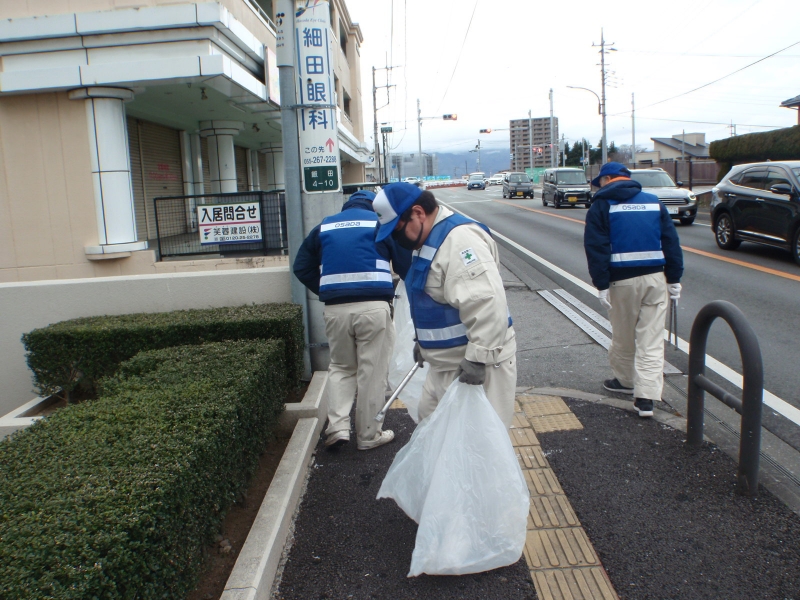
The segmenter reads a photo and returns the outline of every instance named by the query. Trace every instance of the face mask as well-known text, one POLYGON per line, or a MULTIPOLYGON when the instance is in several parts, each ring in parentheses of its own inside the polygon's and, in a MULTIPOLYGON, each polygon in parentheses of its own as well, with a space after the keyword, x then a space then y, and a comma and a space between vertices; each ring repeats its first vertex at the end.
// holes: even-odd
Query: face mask
POLYGON ((415 250, 421 239, 422 233, 422 227, 415 241, 411 241, 405 234, 405 231, 408 224, 407 220, 401 229, 393 231, 391 235, 394 241, 401 247, 407 250, 411 251, 415 250))

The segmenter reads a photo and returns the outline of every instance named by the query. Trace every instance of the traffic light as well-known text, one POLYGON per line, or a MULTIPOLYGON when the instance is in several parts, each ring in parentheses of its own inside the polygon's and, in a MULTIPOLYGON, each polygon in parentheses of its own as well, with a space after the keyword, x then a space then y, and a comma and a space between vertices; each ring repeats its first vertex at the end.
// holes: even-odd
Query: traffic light
POLYGON ((492 132, 492 129, 482 129, 478 132, 480 133, 484 133, 488 134, 492 132))
POLYGON ((443 120, 457 120, 457 114, 444 114, 443 116, 443 120))

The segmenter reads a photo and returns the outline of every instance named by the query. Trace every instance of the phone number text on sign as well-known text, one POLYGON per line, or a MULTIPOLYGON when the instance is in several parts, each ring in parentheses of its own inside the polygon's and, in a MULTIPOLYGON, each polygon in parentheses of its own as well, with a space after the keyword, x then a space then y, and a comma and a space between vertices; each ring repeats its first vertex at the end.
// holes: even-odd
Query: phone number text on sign
POLYGON ((262 241, 263 237, 260 210, 260 203, 241 203, 197 206, 198 228, 201 245, 257 242, 262 241))

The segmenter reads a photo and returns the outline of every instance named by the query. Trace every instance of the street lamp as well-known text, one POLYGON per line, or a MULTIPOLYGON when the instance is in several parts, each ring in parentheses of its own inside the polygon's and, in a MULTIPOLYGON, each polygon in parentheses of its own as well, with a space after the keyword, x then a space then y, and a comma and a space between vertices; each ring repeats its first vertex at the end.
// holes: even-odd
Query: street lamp
POLYGON ((598 103, 598 113, 602 118, 602 135, 601 140, 602 156, 603 165, 607 160, 606 131, 606 116, 604 107, 598 94, 592 90, 588 88, 576 86, 565 86, 571 89, 578 89, 588 91, 596 96, 598 103))

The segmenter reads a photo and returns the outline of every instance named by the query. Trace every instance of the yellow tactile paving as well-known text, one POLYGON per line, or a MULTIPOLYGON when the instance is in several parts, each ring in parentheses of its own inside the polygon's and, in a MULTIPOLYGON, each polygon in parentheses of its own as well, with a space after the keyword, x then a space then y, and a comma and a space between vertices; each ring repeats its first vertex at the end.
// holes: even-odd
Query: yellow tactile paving
POLYGON ((531 571, 537 592, 539 600, 614 600, 618 598, 601 567, 576 568, 531 571))
POLYGON ((530 423, 536 433, 545 433, 549 432, 582 429, 582 425, 575 415, 571 414, 566 414, 546 415, 541 417, 529 418, 530 423))
POLYGON ((406 406, 399 397, 398 398, 394 400, 392 404, 390 405, 390 409, 406 409, 406 406))
POLYGON ((517 446, 515 450, 517 458, 520 464, 520 469, 543 468, 549 468, 549 464, 542 451, 539 446, 517 446))
POLYGON ((535 417, 540 417, 546 415, 569 414, 572 412, 561 398, 553 398, 545 400, 528 401, 523 403, 523 411, 528 418, 535 417))
POLYGON ((531 495, 524 554, 538 595, 539 600, 619 600, 591 544, 540 446, 536 433, 582 428, 580 422, 561 398, 531 394, 517 396, 512 427, 509 434, 531 495))

